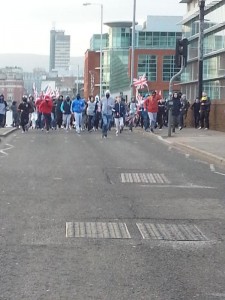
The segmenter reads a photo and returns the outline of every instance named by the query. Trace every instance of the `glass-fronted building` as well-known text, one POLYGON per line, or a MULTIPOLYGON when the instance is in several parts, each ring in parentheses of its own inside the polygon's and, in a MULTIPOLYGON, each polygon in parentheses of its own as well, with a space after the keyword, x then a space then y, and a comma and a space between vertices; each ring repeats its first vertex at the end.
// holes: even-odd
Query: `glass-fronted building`
MULTIPOLYGON (((101 40, 101 35, 99 34, 94 34, 91 39, 90 42, 90 50, 93 51, 98 51, 100 50, 101 40)), ((106 33, 102 35, 102 48, 107 48, 108 46, 108 33, 106 33)))
POLYGON ((105 86, 105 89, 109 89, 113 93, 117 93, 118 91, 122 91, 128 87, 130 83, 130 80, 128 72, 129 58, 129 49, 131 45, 132 32, 131 30, 132 22, 111 22, 109 23, 104 23, 109 27, 108 38, 108 48, 105 48, 103 52, 103 86, 105 86))
MULTIPOLYGON (((135 31, 134 75, 135 79, 145 74, 148 81, 150 89, 160 90, 165 97, 168 94, 170 78, 178 71, 175 67, 174 53, 175 54, 176 39, 182 37, 182 27, 178 24, 182 21, 182 17, 176 16, 148 16, 146 22, 141 26, 136 26, 135 31)), ((114 94, 122 92, 128 96, 131 92, 130 66, 131 62, 132 30, 132 22, 126 21, 120 21, 118 22, 111 22, 105 23, 109 28, 108 33, 103 35, 103 66, 102 83, 103 91, 109 89, 114 94)), ((100 35, 93 35, 90 44, 90 50, 98 52, 100 48, 100 35)), ((144 90, 140 92, 145 94, 149 90, 144 90)), ((99 65, 94 69, 99 70, 99 65)))
MULTIPOLYGON (((206 1, 205 9, 204 30, 204 50, 203 73, 203 90, 206 91, 212 100, 218 100, 225 99, 225 0, 219 0, 215 1, 206 1)), ((188 54, 188 65, 182 77, 182 91, 186 93, 190 99, 194 99, 198 94, 198 57, 199 23, 199 9, 197 0, 183 0, 179 3, 186 3, 188 8, 187 16, 185 16, 182 22, 183 28, 183 36, 189 39, 188 54)))

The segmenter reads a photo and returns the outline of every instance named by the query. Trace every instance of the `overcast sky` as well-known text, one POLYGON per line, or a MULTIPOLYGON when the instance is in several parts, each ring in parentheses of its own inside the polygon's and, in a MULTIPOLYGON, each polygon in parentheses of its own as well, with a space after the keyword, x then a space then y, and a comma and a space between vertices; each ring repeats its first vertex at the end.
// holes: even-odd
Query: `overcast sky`
MULTIPOLYGON (((22 0, 8 1, 10 0, 1 2, 1 19, 0 34, 1 40, 0 53, 28 53, 49 55, 49 40, 50 32, 54 21, 56 30, 65 30, 65 34, 71 35, 71 56, 83 56, 88 47, 91 36, 95 33, 100 33, 100 6, 96 5, 88 6, 81 5, 87 1, 77 0, 65 0, 61 1, 53 0, 22 0)), ((136 20, 141 26, 148 15, 184 15, 186 12, 186 4, 179 4, 180 0, 136 0, 136 20)), ((132 21, 133 13, 133 0, 94 0, 93 2, 103 3, 104 22, 121 20, 132 21)), ((108 28, 104 26, 103 32, 107 32, 108 28)))

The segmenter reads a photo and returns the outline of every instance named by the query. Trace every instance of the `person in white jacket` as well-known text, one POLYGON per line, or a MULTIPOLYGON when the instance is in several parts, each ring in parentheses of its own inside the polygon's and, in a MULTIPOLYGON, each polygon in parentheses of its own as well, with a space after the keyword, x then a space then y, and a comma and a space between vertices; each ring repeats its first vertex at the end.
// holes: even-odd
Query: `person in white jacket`
POLYGON ((114 106, 114 99, 110 96, 110 92, 108 89, 105 93, 105 98, 104 96, 101 100, 102 108, 102 118, 103 122, 102 131, 102 138, 106 138, 107 137, 107 133, 112 119, 112 115, 114 106))

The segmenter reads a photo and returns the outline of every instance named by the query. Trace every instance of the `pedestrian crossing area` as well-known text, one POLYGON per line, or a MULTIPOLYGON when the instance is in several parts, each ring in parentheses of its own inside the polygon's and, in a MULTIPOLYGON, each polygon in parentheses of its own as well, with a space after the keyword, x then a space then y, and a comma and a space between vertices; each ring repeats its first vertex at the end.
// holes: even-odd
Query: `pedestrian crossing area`
MULTIPOLYGON (((146 240, 153 240, 176 241, 208 241, 208 239, 202 231, 194 224, 153 223, 139 222, 135 224, 135 229, 138 234, 139 238, 146 240)), ((130 231, 126 223, 120 222, 66 222, 66 238, 78 238, 101 239, 131 239, 135 237, 129 232, 134 232, 133 229, 133 224, 128 226, 132 226, 132 230, 130 231)))

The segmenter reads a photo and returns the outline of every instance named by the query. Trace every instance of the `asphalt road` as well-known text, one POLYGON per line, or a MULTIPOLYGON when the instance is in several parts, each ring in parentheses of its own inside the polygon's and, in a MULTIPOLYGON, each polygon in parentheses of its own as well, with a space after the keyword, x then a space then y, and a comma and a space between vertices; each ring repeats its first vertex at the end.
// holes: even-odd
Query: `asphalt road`
POLYGON ((66 133, 62 130, 48 133, 37 131, 31 131, 26 134, 16 131, 0 144, 0 300, 24 300, 28 299, 67 300, 126 300, 162 300, 183 299, 212 300, 225 299, 225 190, 223 174, 219 174, 205 162, 172 148, 149 135, 125 131, 117 138, 113 129, 107 140, 102 140, 99 132, 83 133, 79 136, 73 131, 66 133))

